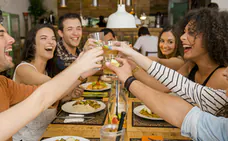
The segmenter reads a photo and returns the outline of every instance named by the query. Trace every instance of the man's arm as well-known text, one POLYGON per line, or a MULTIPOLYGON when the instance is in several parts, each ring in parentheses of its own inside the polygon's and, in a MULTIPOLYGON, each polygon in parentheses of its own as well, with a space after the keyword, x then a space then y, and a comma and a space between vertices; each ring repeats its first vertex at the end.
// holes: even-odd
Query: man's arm
POLYGON ((101 61, 104 57, 100 56, 103 52, 104 51, 100 48, 95 48, 90 50, 82 56, 74 63, 58 75, 51 80, 42 85, 37 89, 26 99, 22 102, 5 111, 1 113, 0 114, 0 120, 1 124, 0 129, 0 140, 5 140, 7 139, 15 133, 22 127, 26 125, 26 124, 37 116, 44 110, 46 109, 57 100, 62 97, 62 96, 69 88, 69 87, 73 86, 78 77, 84 72, 92 69, 97 67, 101 67, 101 65, 100 64, 96 64, 97 61, 101 61), (20 114, 20 118, 16 118, 19 116, 20 114))
POLYGON ((193 106, 186 102, 180 98, 175 96, 169 95, 163 93, 153 89, 136 80, 130 85, 130 92, 133 94, 139 99, 152 111, 157 114, 165 120, 175 126, 176 126, 180 128, 184 119, 186 115, 191 109, 193 106))

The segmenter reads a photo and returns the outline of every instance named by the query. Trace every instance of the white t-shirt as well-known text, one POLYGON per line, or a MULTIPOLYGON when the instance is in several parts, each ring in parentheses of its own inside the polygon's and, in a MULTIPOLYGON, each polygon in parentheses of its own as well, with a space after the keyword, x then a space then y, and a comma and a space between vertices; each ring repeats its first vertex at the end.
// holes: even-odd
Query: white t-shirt
POLYGON ((134 46, 134 48, 138 50, 141 49, 141 53, 144 55, 146 55, 146 51, 151 52, 157 52, 157 48, 158 38, 157 36, 143 35, 145 36, 140 36, 137 40, 134 46))

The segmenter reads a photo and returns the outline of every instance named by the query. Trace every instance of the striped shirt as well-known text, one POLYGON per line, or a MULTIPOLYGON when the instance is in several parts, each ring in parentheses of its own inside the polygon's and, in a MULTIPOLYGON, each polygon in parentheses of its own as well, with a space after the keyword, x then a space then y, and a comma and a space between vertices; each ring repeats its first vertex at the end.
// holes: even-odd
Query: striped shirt
POLYGON ((162 65, 154 61, 153 61, 147 72, 149 74, 159 81, 172 91, 178 95, 186 101, 192 104, 197 104, 200 108, 202 110, 208 112, 212 114, 216 114, 216 112, 228 103, 228 97, 226 96, 226 92, 227 91, 218 89, 216 90, 212 88, 206 87, 208 86, 203 86, 188 79, 177 72, 162 65))

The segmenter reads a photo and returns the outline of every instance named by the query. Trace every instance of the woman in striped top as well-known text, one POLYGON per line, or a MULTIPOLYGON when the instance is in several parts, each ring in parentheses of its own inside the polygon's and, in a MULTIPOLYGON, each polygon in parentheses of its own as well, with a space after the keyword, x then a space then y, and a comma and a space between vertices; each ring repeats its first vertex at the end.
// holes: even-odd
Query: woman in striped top
MULTIPOLYGON (((223 90, 226 90, 228 86, 228 82, 225 77, 221 75, 225 70, 225 68, 220 68, 213 74, 211 78, 206 85, 208 87, 202 87, 204 86, 195 83, 173 71, 159 64, 155 63, 152 64, 152 61, 146 57, 126 46, 122 46, 124 47, 118 48, 113 47, 113 49, 117 50, 125 54, 139 65, 145 70, 149 70, 149 72, 154 78, 148 77, 146 78, 153 88, 165 91, 171 91, 175 92, 185 100, 192 104, 196 104, 204 111, 214 114, 219 111, 219 109, 223 108, 225 104, 227 104, 228 100, 224 93, 227 93, 223 90), (153 79, 159 80, 161 82, 157 82, 153 79), (157 71, 155 66, 159 66, 157 71), (165 85, 160 86, 162 82, 165 85)), ((217 44, 221 46, 214 50, 215 51, 215 55, 203 48, 202 49, 202 45, 209 45, 205 42, 206 38, 201 33, 195 32, 200 29, 198 29, 197 24, 200 22, 188 22, 188 24, 185 28, 186 33, 183 34, 182 39, 184 35, 188 38, 192 38, 191 35, 198 33, 194 40, 195 44, 190 47, 186 44, 183 46, 188 50, 186 56, 195 56, 194 59, 201 63, 202 66, 204 66, 203 70, 208 71, 204 73, 207 73, 211 71, 205 69, 211 65, 211 60, 215 64, 228 64, 228 45, 226 45, 225 40, 228 39, 228 34, 220 30, 228 28, 228 22, 224 19, 228 19, 228 12, 221 12, 210 10, 205 8, 191 13, 187 16, 199 20, 195 17, 205 16, 207 14, 217 16, 212 18, 217 18, 214 24, 221 24, 225 26, 225 27, 212 32, 206 33, 212 35, 209 37, 214 37, 214 48, 217 44), (217 37, 217 32, 221 32, 220 38, 217 37), (206 61, 205 58, 211 58, 206 61), (224 46, 220 44, 224 42, 224 46), (220 56, 217 55, 220 53, 220 56)), ((202 78, 197 75, 197 78, 202 78)), ((217 67, 219 65, 212 65, 217 67)), ((199 69, 203 69, 200 66, 199 69)), ((193 19, 189 21, 194 21, 193 19)), ((213 68, 212 66, 208 68, 213 68)))
MULTIPOLYGON (((228 83, 221 74, 225 69, 226 64, 228 56, 228 41, 227 43, 228 37, 227 31, 228 23, 228 16, 227 12, 220 12, 217 10, 202 8, 204 9, 194 10, 187 14, 184 19, 180 24, 179 28, 181 32, 185 31, 181 37, 181 39, 184 49, 184 59, 189 61, 177 71, 181 74, 187 77, 191 80, 200 84, 206 86, 216 89, 222 89, 224 90, 228 88, 228 83)), ((141 81, 151 87, 157 90, 167 92, 166 88, 158 82, 144 73, 141 70, 134 73, 134 76, 141 81)), ((174 65, 171 62, 170 65, 174 65)))

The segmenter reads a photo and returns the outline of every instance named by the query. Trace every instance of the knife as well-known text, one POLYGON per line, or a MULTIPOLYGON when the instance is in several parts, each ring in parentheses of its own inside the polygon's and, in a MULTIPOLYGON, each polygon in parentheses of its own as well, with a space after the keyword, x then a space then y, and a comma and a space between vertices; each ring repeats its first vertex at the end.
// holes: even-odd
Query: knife
POLYGON ((81 117, 67 116, 60 116, 55 118, 60 119, 69 119, 82 118, 89 119, 96 118, 94 117, 81 117))

